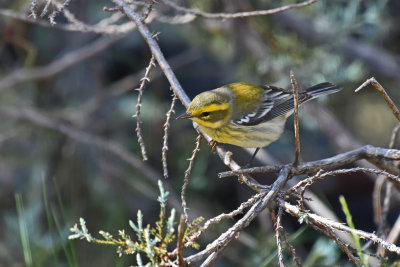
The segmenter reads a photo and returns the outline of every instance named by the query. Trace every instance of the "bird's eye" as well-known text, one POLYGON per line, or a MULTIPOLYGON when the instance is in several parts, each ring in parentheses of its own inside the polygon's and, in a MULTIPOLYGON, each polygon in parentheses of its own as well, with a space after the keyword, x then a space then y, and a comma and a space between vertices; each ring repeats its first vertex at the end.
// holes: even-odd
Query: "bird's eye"
POLYGON ((202 113, 201 114, 202 117, 206 117, 211 113, 209 112, 204 112, 202 113))

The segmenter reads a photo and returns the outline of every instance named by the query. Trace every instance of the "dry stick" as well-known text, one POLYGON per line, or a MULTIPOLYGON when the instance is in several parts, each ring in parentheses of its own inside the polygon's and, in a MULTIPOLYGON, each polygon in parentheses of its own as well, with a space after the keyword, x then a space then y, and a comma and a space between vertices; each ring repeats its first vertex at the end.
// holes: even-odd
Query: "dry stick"
POLYGON ((41 19, 42 18, 48 13, 48 10, 52 1, 53 0, 48 0, 46 3, 46 4, 43 9, 40 15, 41 19))
MULTIPOLYGON (((312 213, 307 213, 306 215, 308 220, 310 220, 316 224, 346 232, 357 235, 361 238, 366 240, 370 240, 373 242, 383 246, 386 249, 400 256, 400 247, 399 247, 380 238, 374 234, 366 232, 361 230, 353 229, 343 224, 323 217, 312 213)), ((300 216, 304 216, 303 212, 299 210, 299 208, 286 202, 283 200, 278 198, 277 201, 281 207, 285 208, 285 211, 295 217, 299 218, 300 216)))
MULTIPOLYGON (((389 238, 385 236, 385 229, 387 225, 387 215, 389 211, 391 192, 391 191, 393 187, 393 183, 386 182, 387 178, 387 177, 383 175, 382 176, 383 178, 386 183, 385 190, 385 194, 383 203, 380 215, 380 221, 378 226, 377 235, 382 238, 386 238, 387 241, 390 242, 394 243, 396 241, 389 241, 390 239, 389 238)), ((376 254, 378 255, 376 256, 384 257, 386 252, 384 248, 382 246, 378 246, 376 254)), ((379 203, 380 205, 380 200, 379 203)))
MULTIPOLYGON (((7 9, 0 8, 0 15, 6 17, 42 26, 52 28, 68 31, 88 32, 105 33, 111 33, 111 29, 105 28, 107 29, 101 28, 95 28, 92 26, 84 24, 86 29, 82 29, 82 28, 72 24, 58 24, 54 25, 50 24, 47 20, 38 20, 19 12, 12 11, 7 9)), ((116 33, 121 32, 121 26, 113 26, 112 29, 112 33, 116 33)), ((122 26, 123 29, 126 26, 122 26)), ((127 30, 122 31, 126 32, 127 30)), ((130 30, 134 28, 130 28, 130 30)), ((129 24, 133 25, 132 23, 129 24)))
POLYGON ((143 92, 146 84, 146 82, 150 82, 150 80, 149 76, 151 71, 154 66, 155 68, 155 60, 153 55, 150 60, 150 62, 146 69, 144 76, 141 80, 140 88, 136 89, 139 93, 138 94, 136 108, 136 112, 134 116, 132 117, 135 117, 137 121, 136 126, 136 130, 138 140, 141 150, 142 156, 144 161, 148 160, 144 143, 141 130, 140 123, 141 123, 140 118, 141 109, 143 92))
MULTIPOLYGON (((222 172, 218 174, 219 178, 223 178, 242 174, 263 173, 275 173, 279 172, 282 166, 288 166, 291 168, 290 172, 294 175, 317 172, 321 169, 330 169, 335 168, 352 163, 359 160, 364 159, 369 160, 373 159, 386 160, 400 160, 400 150, 394 149, 390 149, 375 147, 371 145, 366 145, 366 146, 333 156, 334 157, 327 158, 320 160, 308 162, 298 163, 300 164, 296 167, 291 166, 291 164, 285 165, 271 165, 259 167, 255 167, 251 168, 233 171, 222 172)), ((378 162, 374 162, 375 165, 378 162)))
POLYGON ((389 148, 394 148, 395 145, 397 140, 400 129, 400 125, 398 125, 393 129, 389 145, 389 148))
MULTIPOLYGON (((379 237, 384 237, 384 229, 387 224, 387 215, 389 211, 391 192, 393 185, 393 183, 386 182, 384 199, 381 207, 381 192, 383 183, 386 181, 387 177, 382 175, 383 179, 383 182, 377 186, 377 193, 373 195, 373 198, 376 199, 376 204, 377 210, 376 214, 379 215, 379 221, 377 233, 383 236, 379 237)), ((400 129, 400 125, 397 125, 393 130, 389 144, 389 148, 394 148, 398 135, 400 129)), ((376 255, 383 257, 385 256, 385 252, 384 247, 378 246, 376 255)), ((378 184, 378 179, 377 182, 378 184)))
POLYGON ((148 6, 146 11, 141 20, 142 23, 145 23, 145 21, 148 17, 152 11, 153 10, 153 6, 156 2, 156 0, 151 0, 151 2, 148 6))
POLYGON ((294 75, 292 71, 290 71, 290 78, 292 86, 293 91, 294 105, 294 127, 295 139, 296 145, 295 158, 293 165, 297 166, 299 162, 300 152, 300 141, 299 132, 298 113, 298 88, 296 80, 294 75))
POLYGON ((281 225, 280 221, 281 221, 282 208, 279 208, 278 214, 276 217, 274 213, 271 213, 271 216, 274 222, 275 226, 275 236, 277 245, 278 255, 278 262, 280 267, 284 267, 283 258, 283 251, 280 238, 280 233, 281 225))
POLYGON ((248 17, 257 16, 269 15, 274 14, 285 11, 289 9, 302 7, 310 5, 318 0, 310 0, 302 2, 302 3, 286 5, 281 7, 276 8, 267 10, 252 11, 248 12, 230 13, 208 13, 200 11, 201 10, 187 8, 180 6, 169 0, 161 0, 166 4, 170 6, 178 11, 190 14, 207 18, 224 19, 231 19, 248 17))
POLYGON ((30 12, 31 12, 29 16, 30 16, 34 19, 37 19, 37 15, 36 11, 37 7, 37 0, 32 0, 31 3, 30 8, 30 12))
POLYGON ((32 68, 30 69, 24 68, 16 70, 4 76, 4 78, 0 82, 0 92, 13 87, 19 83, 33 80, 38 79, 43 79, 51 77, 69 68, 74 65, 87 59, 101 52, 113 44, 117 42, 126 35, 115 35, 113 36, 108 36, 102 37, 91 43, 81 48, 72 51, 66 54, 59 59, 55 60, 48 65, 32 68))
MULTIPOLYGON (((304 210, 304 195, 306 191, 307 188, 312 185, 313 181, 314 180, 311 180, 301 186, 303 187, 300 191, 299 196, 300 194, 299 204, 299 208, 300 210, 304 210)), ((321 169, 314 177, 315 180, 319 178, 320 178, 322 171, 321 169)), ((296 190, 296 189, 299 184, 297 184, 288 191, 288 192, 292 192, 292 189, 296 190)))
POLYGON ((396 221, 393 226, 387 238, 387 241, 394 244, 397 240, 400 234, 400 215, 399 215, 396 220, 396 221))
POLYGON ((320 180, 327 177, 337 175, 350 174, 358 172, 369 173, 379 175, 385 175, 391 180, 395 182, 400 182, 400 177, 395 175, 393 175, 385 171, 377 169, 365 168, 359 167, 355 167, 357 168, 345 169, 336 170, 332 171, 328 171, 324 173, 318 173, 315 175, 311 177, 305 179, 301 181, 296 185, 291 188, 288 192, 289 193, 295 192, 296 189, 305 186, 303 187, 308 187, 312 184, 318 180, 320 180))
POLYGON ((209 264, 213 262, 219 254, 228 244, 236 235, 240 231, 248 226, 258 215, 261 212, 265 209, 271 200, 275 198, 279 191, 286 183, 290 176, 289 167, 284 166, 282 169, 277 179, 273 184, 271 190, 267 193, 263 192, 263 196, 261 200, 257 201, 247 212, 245 215, 230 228, 210 244, 203 250, 197 253, 186 258, 185 260, 188 265, 192 265, 193 263, 198 261, 209 255, 207 261, 209 264))
POLYGON ((367 80, 360 86, 354 91, 357 92, 358 92, 368 85, 370 84, 376 88, 383 97, 386 102, 396 118, 400 123, 400 112, 392 100, 386 92, 385 90, 378 82, 374 77, 371 77, 371 78, 367 80))
POLYGON ((317 231, 327 236, 337 244, 347 256, 350 260, 356 264, 356 266, 361 266, 361 261, 353 255, 353 254, 349 249, 347 244, 340 240, 330 228, 320 224, 315 224, 315 222, 307 221, 306 223, 312 228, 317 231))
MULTIPOLYGON (((70 24, 75 27, 77 31, 85 32, 106 33, 111 34, 115 34, 122 31, 121 30, 125 27, 126 30, 133 29, 134 24, 130 23, 130 27, 127 27, 127 23, 117 25, 116 23, 123 18, 123 14, 119 12, 111 15, 102 19, 95 24, 89 25, 82 21, 76 18, 75 13, 71 12, 61 3, 55 1, 56 8, 62 9, 62 13, 70 24)), ((52 24, 52 27, 59 25, 57 24, 52 24)))
MULTIPOLYGON (((156 59, 160 67, 164 73, 170 84, 174 92, 186 108, 190 104, 190 100, 189 98, 181 86, 175 75, 160 49, 159 45, 153 37, 146 25, 142 23, 139 15, 128 5, 122 0, 112 0, 115 4, 121 8, 122 12, 132 20, 134 21, 140 33, 144 39, 147 43, 152 53, 156 59)), ((257 192, 259 192, 263 186, 261 185, 250 176, 244 175, 243 180, 248 186, 257 192)), ((228 166, 233 170, 238 170, 242 167, 233 160, 230 160, 228 166)), ((205 133, 199 128, 197 124, 194 124, 196 131, 202 134, 209 143, 212 139, 205 133)), ((220 158, 223 159, 225 158, 226 152, 221 146, 217 146, 217 152, 220 158)))
POLYGON ((281 243, 279 238, 282 237, 293 258, 295 262, 298 267, 302 267, 300 260, 297 256, 294 248, 290 243, 288 239, 285 231, 281 224, 282 213, 283 211, 281 207, 279 207, 278 213, 276 217, 274 211, 270 208, 270 212, 272 220, 276 226, 276 231, 275 235, 277 240, 278 248, 278 262, 283 266, 283 257, 282 248, 278 247, 281 247, 281 243))
POLYGON ((189 219, 188 215, 188 211, 186 199, 186 190, 189 183, 189 179, 194 162, 194 160, 200 150, 201 138, 203 137, 199 134, 197 138, 196 139, 196 145, 194 150, 193 150, 191 158, 187 159, 189 160, 189 165, 186 171, 185 172, 184 181, 181 192, 181 198, 182 206, 184 217, 187 223, 189 219))
POLYGON ((145 24, 141 22, 141 18, 125 1, 121 0, 112 0, 115 4, 121 8, 122 12, 128 16, 131 20, 135 22, 140 33, 145 40, 148 44, 151 51, 172 87, 174 91, 177 96, 186 107, 190 104, 190 100, 181 86, 171 68, 160 49, 159 45, 153 37, 153 34, 149 30, 145 24))
POLYGON ((182 215, 180 218, 180 222, 178 228, 177 248, 177 252, 178 266, 185 266, 184 261, 183 254, 184 242, 183 237, 184 239, 184 235, 185 229, 184 231, 185 223, 185 219, 182 215))
POLYGON ((285 243, 289 250, 291 255, 292 255, 293 259, 298 267, 302 267, 301 261, 300 260, 297 256, 294 248, 290 243, 288 239, 285 231, 284 228, 281 227, 280 230, 281 237, 282 237, 285 243))
POLYGON ((169 178, 168 177, 167 159, 168 143, 168 132, 170 125, 170 121, 172 116, 175 112, 174 110, 177 98, 175 94, 173 94, 173 98, 171 102, 171 106, 166 115, 166 120, 164 124, 163 146, 162 149, 162 158, 163 174, 165 179, 169 178))
MULTIPOLYGON (((81 130, 70 124, 58 121, 26 105, 21 105, 17 107, 8 106, 4 105, 0 105, 0 113, 15 119, 23 119, 40 126, 60 132, 68 137, 81 143, 93 145, 103 150, 116 156, 129 165, 141 173, 156 186, 158 184, 158 180, 162 179, 161 175, 149 165, 143 162, 134 154, 133 154, 118 143, 90 133, 81 130)), ((179 200, 174 195, 170 195, 169 201, 170 200, 174 207, 180 206, 179 200)), ((170 192, 173 191, 168 184, 165 184, 166 190, 170 192)))
POLYGON ((195 240, 210 227, 210 226, 218 223, 224 219, 231 219, 236 216, 244 213, 245 209, 250 208, 248 207, 252 206, 258 201, 266 194, 263 193, 259 193, 254 195, 249 199, 245 202, 242 203, 238 208, 234 210, 229 213, 224 213, 220 214, 217 216, 206 221, 201 229, 201 230, 196 233, 193 234, 190 238, 191 240, 195 240))
POLYGON ((55 18, 59 13, 63 12, 63 11, 69 4, 71 0, 65 0, 65 2, 60 5, 62 6, 56 7, 58 8, 54 10, 49 16, 49 20, 52 25, 56 25, 55 18))

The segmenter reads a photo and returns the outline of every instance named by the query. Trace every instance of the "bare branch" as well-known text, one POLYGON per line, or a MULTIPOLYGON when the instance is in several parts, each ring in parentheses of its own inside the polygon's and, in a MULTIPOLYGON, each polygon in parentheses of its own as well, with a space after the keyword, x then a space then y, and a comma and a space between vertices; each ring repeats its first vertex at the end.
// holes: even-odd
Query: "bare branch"
POLYGON ((279 208, 278 214, 276 217, 275 215, 272 211, 271 215, 272 219, 275 225, 275 237, 277 245, 278 255, 278 262, 280 267, 284 267, 283 258, 283 251, 280 238, 280 232, 282 228, 281 223, 282 208, 279 208))
MULTIPOLYGON (((321 169, 325 170, 340 167, 354 162, 363 159, 369 160, 374 159, 378 161, 383 159, 388 160, 400 160, 400 150, 375 147, 370 145, 367 145, 360 148, 354 150, 339 154, 335 156, 328 158, 320 160, 303 163, 299 163, 298 167, 294 167, 290 165, 284 165, 287 166, 291 166, 291 173, 294 175, 317 172, 321 169)), ((260 173, 277 173, 282 167, 282 165, 272 165, 268 166, 256 167, 234 171, 230 171, 219 173, 219 177, 223 178, 231 176, 243 174, 260 173)))
POLYGON ((389 144, 389 148, 394 148, 399 134, 400 129, 400 125, 398 125, 393 129, 391 137, 389 144))
POLYGON ((145 23, 145 21, 148 17, 149 15, 152 11, 153 10, 153 6, 156 2, 156 0, 151 0, 150 4, 149 4, 145 13, 143 16, 143 18, 141 20, 142 23, 145 23))
MULTIPOLYGON (((376 181, 374 188, 373 195, 374 211, 374 215, 375 222, 378 228, 377 233, 380 237, 385 237, 385 232, 384 230, 387 224, 387 216, 389 211, 390 201, 391 196, 392 192, 393 183, 387 182, 387 177, 381 174, 376 181), (382 190, 384 183, 385 185, 385 192, 383 201, 383 205, 381 200, 382 190)), ((400 129, 400 125, 397 125, 393 130, 389 144, 389 148, 394 148, 398 135, 400 129)), ((386 251, 380 246, 378 246, 377 253, 378 256, 384 257, 386 251)))
POLYGON ((57 10, 56 8, 49 16, 49 20, 52 25, 56 25, 55 18, 59 13, 63 12, 63 11, 69 4, 71 0, 65 0, 65 2, 57 6, 57 10))
MULTIPOLYGON (((294 247, 291 245, 287 237, 285 229, 282 226, 280 229, 280 233, 284 241, 292 256, 295 263, 298 267, 302 267, 301 261, 300 260, 296 254, 294 247)), ((279 211, 281 212, 282 210, 280 207, 279 211)), ((279 213, 278 214, 279 216, 279 213)))
POLYGON ((52 2, 52 0, 47 0, 47 1, 40 15, 41 19, 42 18, 48 13, 48 10, 52 2))
POLYGON ((31 16, 35 21, 37 18, 37 11, 36 13, 37 5, 37 0, 32 0, 31 3, 30 8, 30 12, 31 12, 29 16, 31 16))
POLYGON ((147 156, 140 125, 140 115, 142 103, 142 98, 144 89, 147 82, 151 82, 149 76, 151 71, 154 66, 155 68, 155 61, 154 56, 152 56, 149 64, 147 67, 143 78, 141 78, 141 82, 139 88, 136 90, 140 93, 138 93, 136 108, 136 112, 134 116, 132 117, 135 117, 137 121, 136 126, 136 130, 138 141, 140 146, 143 159, 145 161, 148 159, 147 156))
POLYGON ((275 198, 275 197, 279 191, 284 185, 289 177, 289 167, 283 167, 277 179, 273 184, 271 189, 267 194, 264 190, 262 199, 256 202, 248 211, 245 215, 230 228, 226 232, 222 234, 202 251, 190 256, 185 259, 186 263, 190 265, 210 255, 211 258, 207 259, 210 263, 215 259, 217 255, 215 252, 217 251, 221 252, 227 245, 236 235, 240 231, 248 226, 252 220, 256 218, 260 212, 264 210, 270 201, 275 198))
MULTIPOLYGON (((158 180, 162 179, 162 176, 150 166, 141 161, 137 156, 131 153, 118 143, 106 139, 102 137, 91 134, 76 128, 72 125, 57 121, 26 105, 17 107, 2 105, 0 108, 0 113, 12 118, 25 120, 40 126, 57 131, 76 141, 86 144, 93 145, 116 156, 126 163, 142 173, 145 177, 155 185, 158 185, 158 180)), ((179 206, 179 200, 174 197, 170 197, 170 201, 179 206)), ((174 191, 165 183, 165 186, 168 191, 174 191)))
POLYGON ((200 150, 201 138, 201 137, 200 133, 196 139, 196 145, 194 150, 193 150, 191 158, 187 159, 189 160, 189 165, 186 171, 185 170, 184 183, 182 187, 181 194, 182 207, 186 223, 189 219, 188 214, 188 210, 186 200, 186 190, 189 183, 189 179, 194 162, 194 160, 200 150))
POLYGON ((385 171, 377 169, 366 168, 356 167, 357 168, 343 169, 331 171, 328 171, 324 173, 319 172, 315 175, 311 177, 305 179, 301 181, 296 185, 292 187, 289 191, 294 191, 302 187, 307 187, 314 183, 315 181, 323 179, 330 176, 341 175, 350 174, 358 172, 370 173, 378 175, 385 175, 391 180, 395 182, 400 182, 400 177, 395 175, 393 175, 385 171))
POLYGON ((400 235, 400 215, 399 215, 396 220, 387 238, 387 241, 394 244, 398 239, 400 235))
MULTIPOLYGON (((114 3, 121 8, 122 12, 128 16, 137 26, 140 33, 144 39, 147 43, 152 53, 156 59, 160 67, 164 73, 170 84, 176 96, 177 96, 186 108, 189 104, 190 100, 177 79, 169 64, 162 53, 158 44, 145 24, 141 20, 140 16, 128 5, 122 0, 113 0, 114 3)), ((250 176, 243 175, 243 181, 251 188, 258 192, 262 186, 250 176)), ((226 155, 226 151, 220 146, 217 146, 217 152, 220 158, 224 160, 226 155)), ((233 170, 238 170, 242 168, 234 161, 230 159, 228 166, 233 170)), ((209 143, 212 139, 194 123, 196 131, 202 134, 209 143)))
POLYGON ((184 242, 183 237, 184 239, 184 235, 185 229, 184 231, 185 224, 185 220, 184 216, 181 216, 180 218, 180 222, 178 228, 177 247, 177 252, 178 266, 184 266, 183 251, 184 246, 184 242))
POLYGON ((224 213, 220 214, 217 216, 206 221, 203 226, 201 230, 193 235, 190 239, 195 240, 210 227, 210 226, 218 223, 225 219, 231 219, 236 216, 244 213, 245 210, 251 206, 252 206, 264 196, 264 193, 259 193, 254 195, 249 199, 245 202, 244 202, 236 209, 229 213, 224 213))
POLYGON ((310 0, 302 2, 302 3, 286 5, 281 7, 276 8, 267 10, 263 10, 246 12, 230 13, 232 14, 226 13, 208 13, 200 11, 201 10, 187 8, 180 6, 169 0, 162 0, 164 3, 178 11, 190 14, 207 18, 220 19, 230 19, 250 17, 257 16, 262 16, 274 14, 278 13, 294 8, 298 8, 310 5, 318 0, 310 0))
POLYGON ((335 242, 340 248, 346 254, 348 258, 358 266, 361 266, 361 261, 356 257, 353 254, 349 249, 347 244, 345 243, 337 237, 334 231, 328 227, 324 225, 315 223, 309 221, 305 222, 312 228, 317 231, 325 235, 335 242))
POLYGON ((175 106, 177 98, 175 94, 173 94, 173 98, 171 102, 171 106, 166 115, 166 120, 164 124, 163 147, 162 145, 162 160, 163 172, 164 178, 168 178, 167 158, 168 144, 168 134, 170 123, 171 118, 172 116, 175 112, 175 106))
POLYGON ((398 121, 400 122, 400 112, 392 100, 386 92, 385 90, 374 77, 371 77, 371 78, 367 80, 354 91, 357 92, 358 92, 368 85, 370 84, 375 87, 382 96, 398 121))
MULTIPOLYGON (((381 239, 374 234, 359 230, 351 228, 342 224, 311 213, 307 213, 307 219, 319 225, 324 225, 324 226, 354 234, 358 235, 361 239, 369 240, 382 246, 389 251, 400 255, 400 247, 381 239)), ((302 212, 295 206, 290 204, 279 198, 277 200, 279 204, 285 211, 293 216, 298 218, 302 216, 302 212)))
POLYGON ((297 166, 299 162, 300 152, 300 142, 299 131, 298 112, 298 88, 296 80, 294 75, 292 71, 290 71, 290 78, 292 86, 293 91, 294 105, 294 126, 295 140, 296 148, 295 155, 295 159, 293 165, 297 166))
POLYGON ((118 34, 125 33, 131 31, 135 28, 135 23, 129 22, 119 25, 112 25, 111 22, 116 22, 115 18, 121 17, 121 14, 117 13, 118 15, 113 14, 112 16, 105 18, 94 25, 89 25, 76 19, 72 13, 67 10, 68 9, 63 10, 63 13, 70 23, 68 24, 58 24, 52 25, 49 21, 45 20, 38 20, 29 17, 24 14, 17 12, 5 9, 0 9, 0 15, 7 17, 34 24, 41 25, 39 26, 54 28, 67 31, 78 32, 89 32, 109 34, 118 34))
POLYGON ((122 0, 112 0, 117 6, 121 7, 121 10, 133 21, 134 21, 137 26, 139 31, 145 40, 147 42, 152 53, 156 59, 160 67, 163 71, 165 75, 170 83, 174 91, 177 96, 186 107, 190 104, 190 100, 181 86, 172 70, 160 49, 160 47, 147 27, 141 20, 140 16, 129 6, 122 0))
POLYGON ((91 57, 103 51, 110 46, 122 39, 126 35, 116 35, 112 36, 107 36, 100 38, 92 43, 88 45, 68 53, 59 59, 56 60, 45 66, 37 67, 29 69, 25 68, 20 69, 16 70, 9 74, 5 75, 5 78, 0 81, 0 92, 4 92, 3 91, 13 87, 20 83, 37 79, 43 79, 51 77, 82 61, 91 57))

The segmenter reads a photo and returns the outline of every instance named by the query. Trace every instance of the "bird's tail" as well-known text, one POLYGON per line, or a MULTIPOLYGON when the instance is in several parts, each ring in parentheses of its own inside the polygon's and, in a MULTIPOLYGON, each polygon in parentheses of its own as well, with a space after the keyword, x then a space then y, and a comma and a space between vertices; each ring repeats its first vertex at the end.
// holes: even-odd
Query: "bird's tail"
POLYGON ((317 98, 324 95, 335 93, 341 90, 342 88, 337 86, 333 84, 328 82, 323 82, 325 83, 321 83, 308 88, 307 88, 305 93, 310 96, 312 97, 306 100, 317 98))

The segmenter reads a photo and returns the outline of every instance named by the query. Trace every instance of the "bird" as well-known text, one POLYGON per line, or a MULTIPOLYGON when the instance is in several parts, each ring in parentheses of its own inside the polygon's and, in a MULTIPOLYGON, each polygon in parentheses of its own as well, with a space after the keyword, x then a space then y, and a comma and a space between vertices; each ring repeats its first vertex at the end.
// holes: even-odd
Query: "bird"
MULTIPOLYGON (((243 82, 238 82, 225 85, 215 89, 203 92, 195 96, 187 108, 186 112, 177 117, 177 119, 189 119, 197 123, 201 129, 217 143, 231 144, 236 146, 256 149, 250 161, 254 158, 260 148, 264 147, 275 141, 280 137, 284 130, 286 120, 294 112, 294 104, 293 91, 281 88, 275 86, 265 85, 260 86, 243 82)), ((298 93, 298 104, 300 105, 310 100, 326 95, 338 92, 341 88, 329 82, 323 82, 310 87, 303 91, 298 93)))

